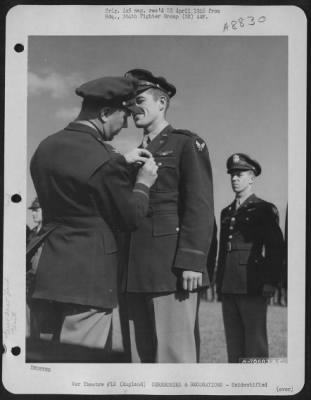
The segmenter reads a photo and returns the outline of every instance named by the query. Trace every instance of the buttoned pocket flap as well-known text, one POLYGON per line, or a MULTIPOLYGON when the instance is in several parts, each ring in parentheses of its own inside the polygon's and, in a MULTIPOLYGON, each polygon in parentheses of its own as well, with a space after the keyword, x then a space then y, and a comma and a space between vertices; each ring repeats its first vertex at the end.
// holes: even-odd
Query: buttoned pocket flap
POLYGON ((155 160, 157 164, 158 168, 158 178, 154 184, 151 188, 151 192, 173 192, 177 191, 178 187, 178 174, 177 161, 175 157, 156 157, 155 160))
POLYGON ((176 168, 176 157, 167 157, 161 156, 163 157, 156 156, 155 158, 155 162, 156 162, 159 168, 159 169, 164 168, 176 168))
POLYGON ((161 236, 177 234, 179 231, 178 220, 178 216, 173 214, 159 214, 153 216, 153 236, 161 236))

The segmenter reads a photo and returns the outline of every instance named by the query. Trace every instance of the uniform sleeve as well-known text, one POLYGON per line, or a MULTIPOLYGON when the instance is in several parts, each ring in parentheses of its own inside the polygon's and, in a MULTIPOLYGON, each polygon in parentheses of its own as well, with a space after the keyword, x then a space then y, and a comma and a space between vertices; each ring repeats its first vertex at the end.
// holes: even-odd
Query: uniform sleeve
POLYGON ((180 211, 180 224, 179 241, 174 266, 176 268, 202 272, 206 271, 207 257, 212 242, 214 225, 214 215, 213 192, 212 172, 208 150, 206 144, 202 139, 196 137, 192 137, 187 140, 184 146, 180 162, 180 203, 179 207, 180 211))
POLYGON ((225 244, 226 243, 225 238, 226 236, 224 231, 224 227, 222 222, 225 216, 225 212, 223 209, 220 216, 220 226, 219 243, 218 256, 217 260, 216 275, 216 289, 219 296, 221 293, 221 287, 223 279, 224 273, 224 265, 226 253, 225 244))
POLYGON ((267 204, 265 215, 264 231, 263 233, 264 237, 265 251, 265 260, 264 283, 269 284, 276 286, 281 279, 282 274, 284 250, 284 245, 283 236, 281 230, 279 226, 279 216, 277 208, 271 204, 267 204))
POLYGON ((140 225, 141 221, 147 213, 149 208, 149 188, 145 185, 141 183, 134 183, 124 157, 121 155, 114 155, 110 160, 97 169, 90 179, 89 184, 93 193, 98 209, 107 221, 116 228, 122 231, 133 231, 140 225))
POLYGON ((217 226, 216 221, 215 219, 214 224, 213 235, 212 240, 208 254, 207 261, 207 270, 209 278, 211 282, 214 281, 216 270, 215 272, 216 266, 216 262, 218 245, 217 234, 217 226))

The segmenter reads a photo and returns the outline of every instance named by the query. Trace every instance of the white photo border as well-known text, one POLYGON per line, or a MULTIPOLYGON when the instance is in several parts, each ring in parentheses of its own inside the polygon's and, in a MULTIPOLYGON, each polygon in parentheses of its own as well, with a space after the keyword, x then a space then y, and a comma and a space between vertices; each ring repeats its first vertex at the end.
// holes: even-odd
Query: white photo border
MULTIPOLYGON (((304 385, 305 329, 305 268, 306 174, 306 17, 302 10, 293 6, 216 6, 223 11, 209 22, 188 20, 178 20, 165 23, 154 20, 139 19, 124 21, 112 20, 103 25, 99 11, 109 6, 15 6, 7 14, 5 84, 5 162, 4 229, 3 342, 7 350, 3 357, 3 385, 12 393, 69 394, 123 394, 244 395, 281 395, 298 393, 304 385), (27 99, 28 37, 34 35, 78 35, 82 36, 103 35, 148 35, 215 35, 248 36, 283 35, 288 36, 289 54, 288 67, 289 71, 288 138, 288 289, 289 293, 288 314, 288 363, 258 365, 240 364, 169 364, 165 365, 111 364, 42 364, 42 371, 34 373, 30 364, 25 362, 25 275, 20 272, 25 270, 26 182, 27 161, 26 157, 27 141, 27 99), (223 30, 225 22, 240 18, 241 13, 253 15, 257 18, 267 15, 265 24, 245 27, 241 30, 223 30), (263 382, 268 382, 267 387, 232 388, 229 382, 263 382), (223 383, 223 387, 190 387, 187 382, 200 380, 223 383), (181 382, 181 387, 152 386, 151 382, 168 382, 181 382), (72 386, 73 382, 98 382, 93 386, 72 386), (13 49, 18 42, 24 45, 24 51, 20 54, 13 49), (17 346, 21 348, 21 354, 15 357, 9 350, 17 346), (11 202, 14 194, 20 194, 22 201, 17 203, 11 202), (119 382, 116 387, 108 387, 107 382, 119 382), (290 393, 278 390, 281 388, 290 388, 290 393), (130 386, 131 382, 144 384, 130 386), (130 384, 119 385, 122 381, 130 384)), ((187 8, 205 8, 210 6, 187 6, 187 8)), ((140 5, 136 7, 148 9, 148 5, 140 5)), ((113 5, 116 9, 125 7, 113 5)))

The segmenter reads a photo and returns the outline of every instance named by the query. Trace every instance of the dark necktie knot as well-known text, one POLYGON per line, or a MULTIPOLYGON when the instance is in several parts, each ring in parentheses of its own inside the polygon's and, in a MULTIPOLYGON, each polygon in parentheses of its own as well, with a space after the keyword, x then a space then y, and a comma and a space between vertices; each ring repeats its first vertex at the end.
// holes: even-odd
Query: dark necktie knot
POLYGON ((150 135, 145 135, 147 136, 144 136, 142 144, 142 147, 145 148, 150 144, 151 140, 149 136, 150 135))

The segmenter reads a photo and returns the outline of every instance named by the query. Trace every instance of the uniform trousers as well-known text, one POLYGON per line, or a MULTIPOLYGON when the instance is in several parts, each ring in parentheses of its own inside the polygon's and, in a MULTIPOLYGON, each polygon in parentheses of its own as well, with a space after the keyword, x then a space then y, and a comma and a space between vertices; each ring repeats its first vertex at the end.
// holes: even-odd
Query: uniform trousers
POLYGON ((222 307, 224 324, 228 355, 228 362, 235 363, 241 362, 243 358, 268 358, 267 321, 267 299, 263 296, 231 294, 222 294, 222 307))
POLYGON ((40 320, 44 308, 48 311, 53 304, 53 310, 49 317, 53 320, 53 340, 63 343, 71 344, 93 348, 97 348, 111 350, 112 309, 103 309, 91 308, 87 306, 57 302, 47 302, 43 300, 37 302, 41 304, 40 309, 40 316, 38 313, 38 324, 40 324, 40 320))
POLYGON ((199 337, 196 323, 198 310, 198 293, 184 292, 178 292, 174 293, 127 293, 127 299, 131 355, 131 361, 135 363, 143 362, 150 363, 154 362, 161 363, 196 363, 198 360, 198 355, 199 337))

